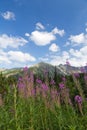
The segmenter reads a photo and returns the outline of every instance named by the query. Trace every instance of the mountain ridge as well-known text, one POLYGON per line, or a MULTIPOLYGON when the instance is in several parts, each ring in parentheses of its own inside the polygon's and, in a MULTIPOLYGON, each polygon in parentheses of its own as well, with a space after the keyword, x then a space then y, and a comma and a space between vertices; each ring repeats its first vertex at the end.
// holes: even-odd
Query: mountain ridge
MULTIPOLYGON (((44 62, 40 62, 32 66, 28 67, 29 69, 30 70, 34 73, 44 73, 42 72, 47 71, 51 74, 49 75, 53 75, 54 72, 55 74, 55 69, 57 73, 63 75, 67 75, 72 73, 70 72, 77 73, 81 73, 81 68, 84 68, 86 71, 87 73, 87 66, 79 67, 72 66, 65 64, 66 65, 59 64, 61 65, 54 66, 48 63, 44 62)), ((0 69, 0 72, 5 75, 8 76, 12 75, 17 74, 23 71, 23 67, 19 68, 15 68, 7 69, 0 69)))

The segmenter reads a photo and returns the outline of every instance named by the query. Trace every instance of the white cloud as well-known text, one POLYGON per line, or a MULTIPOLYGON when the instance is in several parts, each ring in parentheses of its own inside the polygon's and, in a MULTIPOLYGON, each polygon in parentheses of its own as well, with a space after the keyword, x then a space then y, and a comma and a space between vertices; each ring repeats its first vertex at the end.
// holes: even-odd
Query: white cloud
POLYGON ((0 64, 6 64, 4 63, 10 64, 11 62, 7 56, 7 52, 4 52, 1 48, 0 50, 0 64))
POLYGON ((85 30, 87 33, 87 28, 85 30))
POLYGON ((79 58, 81 58, 82 55, 80 51, 79 50, 71 49, 69 51, 72 56, 79 58))
POLYGON ((31 35, 29 33, 25 33, 25 36, 29 37, 31 35))
POLYGON ((36 24, 36 29, 38 30, 42 29, 43 30, 46 28, 39 22, 37 23, 36 24))
POLYGON ((63 55, 59 56, 60 55, 56 56, 54 54, 50 60, 49 60, 52 65, 56 65, 65 64, 67 59, 68 59, 65 55, 65 58, 63 55))
POLYGON ((47 31, 42 32, 38 31, 34 31, 33 33, 32 31, 30 38, 35 44, 40 46, 44 46, 51 43, 51 41, 55 40, 56 38, 57 37, 50 32, 45 32, 47 31))
POLYGON ((55 52, 59 51, 60 50, 59 46, 54 43, 49 47, 49 49, 50 51, 55 52))
POLYGON ((73 45, 77 46, 81 44, 87 44, 87 34, 82 33, 78 35, 71 35, 69 39, 73 45))
POLYGON ((36 58, 28 53, 24 53, 20 51, 9 51, 7 52, 0 49, 0 66, 4 65, 2 66, 5 67, 7 66, 7 68, 17 67, 21 67, 27 64, 31 64, 29 63, 32 62, 36 61, 36 58))
POLYGON ((7 34, 4 34, 0 35, 0 47, 3 48, 11 47, 14 48, 19 48, 17 47, 22 46, 26 44, 27 42, 28 44, 28 41, 21 37, 8 36, 7 34))
MULTIPOLYGON (((51 64, 55 65, 64 64, 66 63, 66 60, 68 60, 72 66, 85 66, 87 62, 87 34, 85 33, 81 33, 77 35, 71 35, 65 45, 66 46, 72 47, 70 46, 71 44, 74 48, 75 49, 71 48, 68 49, 67 47, 67 51, 63 51, 65 50, 61 51, 58 55, 51 54, 53 55, 49 56, 49 60, 51 64), (76 46, 78 47, 75 47, 76 46)), ((84 30, 87 31, 87 28, 84 30)), ((55 33, 57 32, 56 30, 55 33)))
POLYGON ((64 36, 65 32, 64 30, 61 30, 56 27, 52 30, 53 35, 54 34, 59 34, 61 37, 64 36))
POLYGON ((50 64, 54 65, 65 64, 67 59, 71 58, 70 57, 69 53, 65 51, 62 51, 62 52, 54 54, 53 53, 46 55, 46 58, 50 59, 48 60, 50 64))
POLYGON ((69 52, 68 52, 70 57, 68 58, 71 65, 74 66, 85 66, 87 62, 87 47, 84 47, 79 50, 71 50, 71 48, 69 52))
POLYGON ((87 58, 87 46, 85 46, 80 49, 79 50, 71 49, 69 51, 71 55, 80 59, 80 60, 84 59, 86 62, 87 58))
POLYGON ((81 48, 77 50, 78 49, 74 49, 72 48, 66 51, 61 51, 61 52, 57 54, 58 53, 54 54, 52 53, 44 57, 44 58, 48 58, 48 62, 54 65, 65 64, 66 64, 67 59, 68 60, 72 66, 79 66, 77 67, 85 66, 87 62, 87 46, 85 46, 81 48))
POLYGON ((0 55, 0 64, 11 64, 12 63, 9 59, 5 53, 5 55, 1 55, 1 52, 0 55))
POLYGON ((15 20, 15 14, 14 13, 10 11, 5 11, 7 12, 1 13, 1 16, 6 20, 15 20))
POLYGON ((24 53, 20 51, 9 51, 8 54, 8 56, 11 61, 20 62, 34 61, 36 60, 35 57, 32 56, 28 53, 24 53))
POLYGON ((46 31, 44 31, 45 28, 39 21, 36 25, 36 29, 39 29, 37 30, 36 30, 32 32, 31 32, 30 36, 29 36, 31 41, 33 41, 36 45, 40 46, 44 46, 50 44, 51 42, 56 40, 56 34, 57 34, 62 37, 64 35, 65 31, 64 30, 60 30, 56 27, 52 30, 50 32, 46 31))

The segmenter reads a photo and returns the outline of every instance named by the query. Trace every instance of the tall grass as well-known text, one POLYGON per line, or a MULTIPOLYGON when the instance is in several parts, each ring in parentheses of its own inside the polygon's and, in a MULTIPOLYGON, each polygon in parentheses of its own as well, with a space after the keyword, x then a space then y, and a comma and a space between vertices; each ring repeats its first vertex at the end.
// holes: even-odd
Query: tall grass
MULTIPOLYGON (((35 81, 33 74, 32 73, 28 74, 28 72, 27 68, 28 67, 24 68, 24 73, 19 79, 17 85, 13 84, 10 86, 5 85, 6 87, 7 93, 3 96, 3 100, 1 96, 1 101, 3 101, 3 102, 0 106, 0 130, 87 130, 87 104, 86 95, 83 90, 81 84, 79 80, 79 73, 77 77, 77 75, 72 73, 72 82, 71 82, 65 78, 66 77, 61 78, 61 82, 57 85, 53 78, 49 82, 46 75, 46 81, 41 80, 39 76, 35 81), (70 84, 74 84, 76 86, 69 86, 70 84), (71 93, 74 92, 76 93, 71 93)), ((86 77, 86 72, 83 77, 85 82, 85 87, 87 87, 86 78, 85 79, 84 76, 86 77)))

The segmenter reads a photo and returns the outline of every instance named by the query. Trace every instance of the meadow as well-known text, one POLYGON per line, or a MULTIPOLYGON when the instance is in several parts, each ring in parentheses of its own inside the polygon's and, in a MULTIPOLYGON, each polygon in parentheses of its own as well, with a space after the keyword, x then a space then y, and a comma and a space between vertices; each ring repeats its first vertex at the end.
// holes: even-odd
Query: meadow
POLYGON ((29 72, 27 67, 23 68, 23 72, 20 76, 17 81, 11 78, 6 79, 1 73, 0 78, 0 130, 87 130, 87 71, 86 73, 83 67, 82 72, 81 74, 71 72, 71 75, 67 76, 60 76, 56 74, 55 74, 54 78, 49 77, 47 71, 44 71, 43 76, 43 77, 38 76, 34 76, 33 72, 29 72))

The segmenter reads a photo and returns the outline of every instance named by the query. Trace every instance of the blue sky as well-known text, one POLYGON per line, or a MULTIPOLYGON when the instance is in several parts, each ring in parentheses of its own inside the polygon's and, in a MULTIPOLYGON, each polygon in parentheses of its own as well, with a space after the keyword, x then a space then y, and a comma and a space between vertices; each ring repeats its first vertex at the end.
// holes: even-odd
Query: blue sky
POLYGON ((45 62, 49 63, 54 65, 65 64, 67 60, 69 61, 71 65, 76 66, 82 66, 86 64, 87 62, 87 0, 1 0, 0 3, 0 68, 10 68, 17 67, 30 66, 42 61, 45 62))

